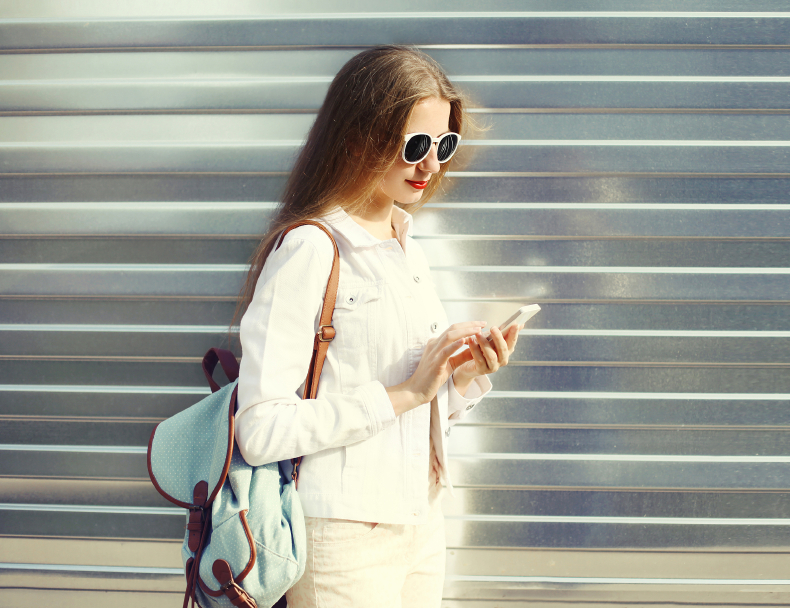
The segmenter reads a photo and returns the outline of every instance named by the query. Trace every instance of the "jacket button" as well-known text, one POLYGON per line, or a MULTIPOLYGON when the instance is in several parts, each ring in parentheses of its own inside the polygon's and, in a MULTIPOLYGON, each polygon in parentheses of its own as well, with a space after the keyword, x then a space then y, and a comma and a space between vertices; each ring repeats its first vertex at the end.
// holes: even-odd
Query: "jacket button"
POLYGON ((445 433, 445 436, 448 437, 450 436, 450 433, 451 429, 452 428, 448 427, 445 433))
POLYGON ((439 323, 436 322, 432 323, 431 328, 432 331, 436 332, 438 328, 438 324, 439 323))
POLYGON ((469 410, 471 410, 474 406, 473 404, 466 407, 467 412, 469 410))
POLYGON ((420 277, 416 275, 415 274, 413 278, 416 283, 419 283, 420 281, 420 277))

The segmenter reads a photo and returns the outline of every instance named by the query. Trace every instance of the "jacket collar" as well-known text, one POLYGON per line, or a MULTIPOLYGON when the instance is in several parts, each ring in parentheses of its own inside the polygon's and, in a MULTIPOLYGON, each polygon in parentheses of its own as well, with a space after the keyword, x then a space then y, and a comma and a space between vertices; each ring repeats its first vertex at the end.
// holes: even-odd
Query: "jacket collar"
MULTIPOLYGON (((376 246, 382 242, 353 220, 341 207, 337 206, 333 211, 322 218, 338 232, 355 248, 376 246)), ((403 247, 407 236, 412 236, 412 216, 397 206, 393 206, 392 223, 398 239, 403 247)))

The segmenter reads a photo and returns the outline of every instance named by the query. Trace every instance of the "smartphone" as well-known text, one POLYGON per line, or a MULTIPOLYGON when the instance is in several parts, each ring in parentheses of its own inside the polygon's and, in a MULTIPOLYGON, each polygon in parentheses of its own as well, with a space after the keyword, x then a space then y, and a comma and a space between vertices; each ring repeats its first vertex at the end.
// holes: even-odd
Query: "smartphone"
MULTIPOLYGON (((532 304, 530 305, 522 306, 517 310, 503 323, 498 327, 503 334, 511 325, 519 325, 527 321, 541 310, 540 306, 536 304, 532 304)), ((489 341, 491 341, 490 332, 486 336, 489 341)))

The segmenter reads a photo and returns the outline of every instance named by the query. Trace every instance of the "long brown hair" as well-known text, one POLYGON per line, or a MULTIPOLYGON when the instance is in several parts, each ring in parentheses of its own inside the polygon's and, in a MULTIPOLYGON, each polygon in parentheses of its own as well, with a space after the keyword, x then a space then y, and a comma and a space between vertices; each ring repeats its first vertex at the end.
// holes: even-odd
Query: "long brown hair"
MULTIPOLYGON (((251 301, 264 264, 282 230, 301 220, 321 217, 338 204, 349 213, 356 213, 365 208, 381 180, 398 159, 409 119, 416 104, 425 99, 435 97, 448 101, 451 105, 449 129, 464 135, 466 119, 464 112, 465 101, 433 59, 414 48, 389 45, 371 48, 356 55, 343 66, 334 79, 290 175, 278 210, 261 242, 250 259, 250 268, 240 294, 233 322, 240 319, 251 301)), ((450 160, 431 179, 418 204, 408 206, 411 213, 434 195, 449 165, 450 160)))

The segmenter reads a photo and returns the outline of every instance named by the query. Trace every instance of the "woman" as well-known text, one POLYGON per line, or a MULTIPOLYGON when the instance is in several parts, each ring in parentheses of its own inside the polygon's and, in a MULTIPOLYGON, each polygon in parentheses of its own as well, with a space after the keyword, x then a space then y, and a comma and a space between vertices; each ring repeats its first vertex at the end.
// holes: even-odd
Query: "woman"
POLYGON ((493 327, 490 342, 481 336, 485 322, 449 323, 431 281, 429 267, 417 242, 411 238, 411 212, 435 192, 455 150, 464 124, 463 100, 436 63, 414 49, 390 46, 370 49, 352 58, 335 77, 287 184, 281 208, 253 258, 242 305, 246 310, 239 329, 243 352, 239 381, 236 438, 243 457, 253 466, 305 455, 299 476, 299 495, 305 515, 308 547, 306 573, 287 595, 289 608, 313 606, 374 606, 439 607, 444 577, 445 545, 440 499, 442 481, 452 489, 446 468, 449 431, 492 387, 486 376, 506 364, 516 344, 519 325, 504 334, 493 327), (300 400, 333 257, 332 241, 314 225, 290 230, 277 250, 273 244, 284 228, 302 219, 316 219, 329 228, 340 251, 340 280, 333 320, 336 336, 329 346, 316 399, 300 400))

